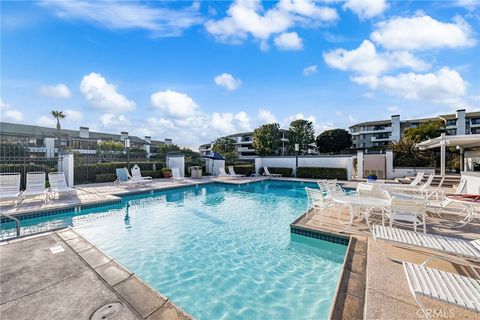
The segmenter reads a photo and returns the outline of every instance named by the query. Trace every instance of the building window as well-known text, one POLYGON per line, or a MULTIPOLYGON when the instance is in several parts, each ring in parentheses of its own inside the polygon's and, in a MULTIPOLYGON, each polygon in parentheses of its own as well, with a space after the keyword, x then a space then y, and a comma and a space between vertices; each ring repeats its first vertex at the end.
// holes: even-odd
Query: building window
POLYGON ((445 131, 446 135, 456 135, 456 131, 458 130, 455 129, 449 129, 445 131))
POLYGON ((455 119, 450 119, 452 120, 447 120, 447 121, 446 125, 449 126, 456 126, 457 122, 457 120, 455 119))
POLYGON ((472 125, 476 125, 480 124, 480 118, 473 118, 471 119, 471 123, 472 125))

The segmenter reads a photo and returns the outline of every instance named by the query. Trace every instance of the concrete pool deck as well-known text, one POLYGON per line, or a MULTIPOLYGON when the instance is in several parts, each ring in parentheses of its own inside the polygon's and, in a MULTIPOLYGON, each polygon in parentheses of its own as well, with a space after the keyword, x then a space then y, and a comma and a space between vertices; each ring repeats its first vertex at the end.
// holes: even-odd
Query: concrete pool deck
MULTIPOLYGON (((345 262, 344 271, 334 308, 333 319, 406 319, 423 319, 423 315, 410 292, 402 265, 385 258, 374 241, 365 222, 356 220, 350 229, 345 230, 345 225, 338 222, 337 216, 339 207, 326 209, 321 223, 319 214, 310 214, 297 220, 293 225, 308 230, 344 236, 349 236, 353 239, 365 239, 365 244, 356 245, 361 248, 346 253, 351 255, 351 263, 345 262), (367 246, 366 255, 358 254, 364 245, 367 246)), ((427 220, 427 232, 471 240, 478 239, 480 232, 480 218, 475 219, 469 224, 461 228, 451 228, 460 218, 450 212, 440 212, 440 214, 429 213, 427 220)), ((420 264, 428 258, 433 251, 417 248, 409 248, 380 241, 382 247, 388 256, 400 260, 420 264)), ((431 299, 422 296, 421 300, 431 311, 450 319, 479 319, 479 314, 431 299)), ((428 264, 429 267, 475 278, 472 269, 463 264, 457 264, 441 260, 436 260, 428 264)), ((471 262, 470 264, 480 273, 480 263, 471 262)), ((348 214, 344 211, 343 216, 344 223, 348 218, 348 214)), ((371 220, 371 223, 380 223, 380 220, 371 220)))
POLYGON ((98 319, 111 319, 134 320, 138 319, 157 320, 188 320, 192 318, 159 293, 152 289, 137 277, 70 228, 2 242, 0 246, 0 319, 90 319, 94 312, 103 307, 98 319), (111 313, 118 307, 117 314, 111 313))

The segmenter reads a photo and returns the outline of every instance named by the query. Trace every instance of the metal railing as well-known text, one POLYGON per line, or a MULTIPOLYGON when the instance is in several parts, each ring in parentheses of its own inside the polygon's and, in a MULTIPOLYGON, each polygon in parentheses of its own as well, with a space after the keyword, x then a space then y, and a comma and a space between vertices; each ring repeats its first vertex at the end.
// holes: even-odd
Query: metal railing
POLYGON ((20 236, 20 220, 16 218, 5 213, 0 212, 0 215, 12 220, 16 223, 16 236, 20 236))

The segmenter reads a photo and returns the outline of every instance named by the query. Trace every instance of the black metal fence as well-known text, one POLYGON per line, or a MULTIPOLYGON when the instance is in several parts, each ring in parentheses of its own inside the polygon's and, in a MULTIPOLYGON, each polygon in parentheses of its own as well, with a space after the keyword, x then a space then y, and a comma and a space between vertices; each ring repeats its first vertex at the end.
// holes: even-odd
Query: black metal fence
POLYGON ((161 170, 165 165, 165 161, 161 159, 147 158, 132 154, 128 157, 112 153, 113 154, 102 154, 84 155, 76 154, 74 157, 74 183, 77 184, 93 183, 98 182, 113 182, 116 178, 116 169, 119 168, 126 167, 130 168, 136 164, 139 166, 144 176, 150 176, 157 178, 161 176, 161 170))
POLYGON ((47 174, 58 170, 58 157, 52 148, 43 150, 32 148, 34 152, 28 148, 20 145, 2 145, 0 149, 0 173, 21 173, 21 188, 24 189, 26 182, 26 176, 28 172, 35 172, 42 171, 47 174))

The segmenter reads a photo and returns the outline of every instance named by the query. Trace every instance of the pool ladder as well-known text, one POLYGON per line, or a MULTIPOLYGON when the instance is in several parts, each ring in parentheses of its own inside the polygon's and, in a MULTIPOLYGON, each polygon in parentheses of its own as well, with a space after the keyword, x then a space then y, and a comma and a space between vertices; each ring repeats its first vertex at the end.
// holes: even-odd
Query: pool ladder
POLYGON ((5 213, 0 212, 0 215, 12 220, 15 221, 16 225, 16 236, 20 236, 20 220, 16 218, 5 213))

